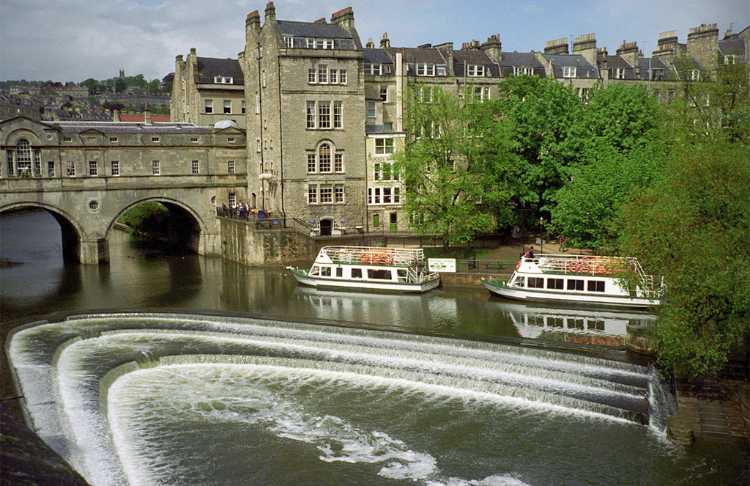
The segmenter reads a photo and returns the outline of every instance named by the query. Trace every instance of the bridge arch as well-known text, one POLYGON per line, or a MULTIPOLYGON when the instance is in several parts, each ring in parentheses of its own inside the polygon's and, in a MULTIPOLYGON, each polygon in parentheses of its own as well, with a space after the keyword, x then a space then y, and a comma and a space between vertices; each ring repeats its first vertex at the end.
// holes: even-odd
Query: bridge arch
POLYGON ((192 220, 193 224, 193 228, 181 228, 189 237, 189 241, 184 242, 189 249, 196 253, 203 254, 205 251, 205 237, 208 233, 208 229, 204 220, 197 211, 183 201, 167 197, 159 196, 147 196, 130 201, 119 210, 111 219, 104 235, 105 240, 109 239, 112 230, 121 216, 131 209, 141 204, 149 202, 157 202, 163 204, 171 212, 176 212, 184 216, 189 216, 188 220, 192 220))
POLYGON ((20 201, 0 206, 0 214, 18 210, 29 209, 41 209, 53 216, 60 226, 61 231, 62 243, 63 257, 65 261, 76 262, 86 262, 89 257, 86 253, 88 249, 81 243, 88 241, 88 236, 84 231, 80 223, 72 216, 64 210, 58 207, 36 201, 20 201))

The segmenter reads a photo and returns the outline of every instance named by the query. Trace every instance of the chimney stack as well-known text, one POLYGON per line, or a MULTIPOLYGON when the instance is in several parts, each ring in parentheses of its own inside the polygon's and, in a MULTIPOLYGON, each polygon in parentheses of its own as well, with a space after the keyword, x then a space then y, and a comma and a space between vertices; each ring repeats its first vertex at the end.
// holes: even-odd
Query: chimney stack
POLYGON ((545 42, 544 50, 544 54, 568 54, 569 52, 568 39, 564 37, 545 42))
POLYGON ((687 49, 688 55, 694 59, 702 66, 709 69, 715 69, 717 65, 719 30, 716 23, 710 24, 702 24, 689 30, 687 44, 687 49))
POLYGON ((366 48, 371 49, 373 49, 375 45, 374 46, 374 42, 372 38, 369 38, 366 44, 366 48))
POLYGON ((335 12, 331 16, 331 23, 338 25, 345 30, 350 31, 354 30, 354 16, 352 7, 350 6, 335 12))
POLYGON ((380 47, 384 49, 387 49, 391 47, 390 40, 386 31, 382 36, 380 42, 380 47))
POLYGON ((260 23, 261 25, 260 16, 258 10, 254 10, 247 14, 246 19, 246 31, 252 31, 256 33, 260 31, 260 23))
POLYGON ((597 56, 596 40, 594 32, 586 34, 580 35, 574 38, 573 47, 573 53, 582 55, 588 62, 594 66, 596 66, 597 56))
POLYGON ((500 33, 494 34, 488 37, 487 41, 483 44, 482 44, 481 48, 492 61, 496 63, 500 63, 502 54, 501 49, 502 45, 500 39, 500 33))
POLYGON ((275 22, 276 20, 276 10, 273 1, 269 1, 266 5, 265 10, 265 21, 266 23, 271 22, 275 22))
POLYGON ((618 56, 622 57, 631 67, 637 67, 639 64, 640 53, 636 41, 630 42, 623 41, 622 45, 618 48, 616 52, 618 56))

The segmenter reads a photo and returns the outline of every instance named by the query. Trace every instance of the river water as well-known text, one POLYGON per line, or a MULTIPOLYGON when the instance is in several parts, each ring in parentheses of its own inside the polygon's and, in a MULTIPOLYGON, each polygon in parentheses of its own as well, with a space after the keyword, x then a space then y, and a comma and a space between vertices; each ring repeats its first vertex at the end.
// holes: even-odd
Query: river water
POLYGON ((662 431, 670 400, 652 370, 618 350, 603 352, 560 352, 557 342, 602 342, 619 344, 654 324, 653 315, 536 307, 499 301, 478 290, 437 290, 421 297, 328 292, 300 288, 279 269, 251 269, 220 259, 168 254, 135 245, 122 233, 110 242, 111 264, 93 267, 62 264, 58 224, 44 212, 28 212, 0 216, 0 259, 18 263, 0 269, 0 307, 5 325, 63 311, 88 314, 25 328, 14 333, 8 352, 35 430, 94 484, 724 484, 736 479, 744 461, 742 451, 708 446, 682 450, 669 444, 662 431))

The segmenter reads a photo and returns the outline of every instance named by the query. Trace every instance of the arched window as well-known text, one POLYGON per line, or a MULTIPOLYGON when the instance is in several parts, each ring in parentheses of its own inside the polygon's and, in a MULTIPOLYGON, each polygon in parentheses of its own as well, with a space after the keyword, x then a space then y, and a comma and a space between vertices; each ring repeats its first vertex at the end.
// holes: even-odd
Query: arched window
POLYGON ((318 158, 319 172, 324 173, 331 172, 331 146, 328 142, 320 144, 318 151, 318 158))
POLYGON ((17 142, 16 147, 15 154, 16 170, 18 175, 30 175, 32 167, 32 153, 30 144, 26 139, 22 139, 17 142))

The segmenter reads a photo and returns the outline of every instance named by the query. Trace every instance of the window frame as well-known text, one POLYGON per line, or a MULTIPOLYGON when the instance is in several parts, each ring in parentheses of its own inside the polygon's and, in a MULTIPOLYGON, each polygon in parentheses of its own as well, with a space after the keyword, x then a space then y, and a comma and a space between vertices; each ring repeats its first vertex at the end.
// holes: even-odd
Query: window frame
POLYGON ((236 164, 235 160, 227 160, 227 174, 230 175, 236 175, 236 164))
POLYGON ((161 174, 161 170, 160 161, 158 160, 152 160, 152 176, 160 176, 161 174))
POLYGON ((204 110, 203 114, 214 114, 213 109, 213 99, 204 99, 204 107, 203 105, 204 110))
POLYGON ((89 160, 88 163, 88 176, 91 177, 97 177, 98 175, 98 162, 95 160, 89 160))
POLYGON ((119 160, 111 160, 110 169, 110 173, 112 177, 118 177, 121 175, 120 166, 119 160))
POLYGON ((192 160, 191 163, 191 175, 199 175, 200 171, 200 165, 199 160, 192 160))

